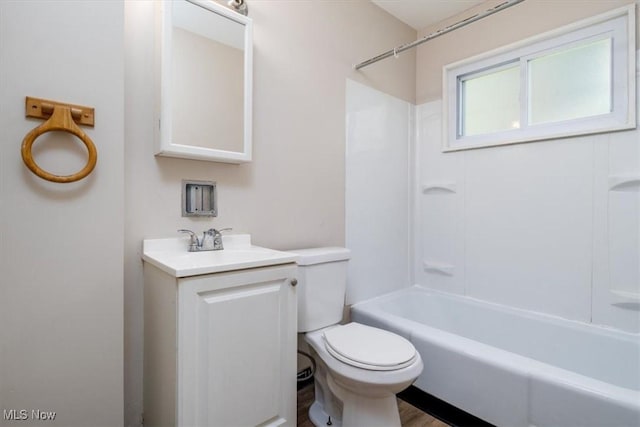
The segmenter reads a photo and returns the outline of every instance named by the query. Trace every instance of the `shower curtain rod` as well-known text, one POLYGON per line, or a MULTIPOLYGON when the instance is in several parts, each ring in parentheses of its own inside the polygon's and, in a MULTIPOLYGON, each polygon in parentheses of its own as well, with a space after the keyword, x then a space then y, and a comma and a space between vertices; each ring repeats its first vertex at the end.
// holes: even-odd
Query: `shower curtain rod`
POLYGON ((358 70, 381 60, 392 56, 396 57, 402 52, 417 46, 423 43, 455 30, 484 18, 514 5, 522 2, 525 0, 506 0, 506 1, 482 12, 478 13, 444 28, 429 34, 420 39, 413 42, 402 45, 358 64, 353 67, 358 70))

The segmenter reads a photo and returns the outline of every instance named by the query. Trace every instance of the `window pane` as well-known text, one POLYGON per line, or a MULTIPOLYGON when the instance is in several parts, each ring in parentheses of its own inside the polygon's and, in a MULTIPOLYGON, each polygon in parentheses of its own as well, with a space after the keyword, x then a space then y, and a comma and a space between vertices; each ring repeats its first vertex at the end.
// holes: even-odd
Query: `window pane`
POLYGON ((519 111, 520 73, 517 63, 507 68, 503 68, 498 71, 463 80, 461 85, 462 95, 462 118, 461 135, 469 136, 507 130, 519 127, 519 111))
POLYGON ((528 65, 530 94, 529 119, 531 124, 537 124, 561 121, 604 114, 608 114, 611 110, 611 39, 605 39, 564 50, 529 61, 528 65))

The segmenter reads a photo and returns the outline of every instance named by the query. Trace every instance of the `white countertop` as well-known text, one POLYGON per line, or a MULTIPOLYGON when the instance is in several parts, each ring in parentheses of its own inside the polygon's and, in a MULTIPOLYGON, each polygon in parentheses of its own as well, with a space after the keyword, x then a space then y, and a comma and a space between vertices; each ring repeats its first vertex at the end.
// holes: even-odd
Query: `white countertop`
POLYGON ((169 274, 178 278, 252 268, 283 264, 296 262, 297 257, 295 254, 251 245, 250 235, 245 234, 223 236, 223 244, 225 249, 216 251, 188 252, 189 242, 189 237, 157 239, 147 239, 143 241, 143 260, 155 266, 169 274))

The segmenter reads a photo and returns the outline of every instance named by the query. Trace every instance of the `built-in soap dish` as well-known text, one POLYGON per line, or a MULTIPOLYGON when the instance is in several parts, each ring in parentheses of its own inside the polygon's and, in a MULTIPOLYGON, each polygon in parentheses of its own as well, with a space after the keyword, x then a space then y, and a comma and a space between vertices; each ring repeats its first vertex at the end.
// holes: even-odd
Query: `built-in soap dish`
POLYGON ((456 182, 427 182, 422 185, 422 194, 432 194, 453 193, 457 193, 457 186, 456 182))
POLYGON ((610 292, 618 297, 624 298, 626 300, 638 302, 640 302, 640 293, 623 290, 620 290, 610 289, 610 292))
POLYGON ((428 261, 425 260, 423 263, 423 268, 425 272, 438 274, 446 276, 454 276, 454 265, 443 263, 442 262, 428 261))
POLYGON ((640 175, 614 175, 609 177, 609 187, 610 191, 640 192, 640 175))

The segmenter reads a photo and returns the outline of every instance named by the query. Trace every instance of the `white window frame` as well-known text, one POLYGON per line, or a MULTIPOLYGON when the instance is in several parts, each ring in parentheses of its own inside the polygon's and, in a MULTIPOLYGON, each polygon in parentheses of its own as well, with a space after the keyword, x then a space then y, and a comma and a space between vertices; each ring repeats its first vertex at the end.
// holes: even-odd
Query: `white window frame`
POLYGON ((443 67, 443 151, 445 152, 590 134, 632 129, 636 127, 636 97, 635 4, 631 4, 504 47, 499 49, 454 63, 443 67), (533 125, 529 125, 528 62, 533 59, 592 41, 605 39, 612 38, 612 111, 608 114, 533 125), (520 128, 469 136, 461 135, 461 83, 466 79, 499 69, 508 63, 520 63, 520 128))

